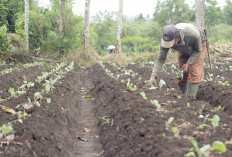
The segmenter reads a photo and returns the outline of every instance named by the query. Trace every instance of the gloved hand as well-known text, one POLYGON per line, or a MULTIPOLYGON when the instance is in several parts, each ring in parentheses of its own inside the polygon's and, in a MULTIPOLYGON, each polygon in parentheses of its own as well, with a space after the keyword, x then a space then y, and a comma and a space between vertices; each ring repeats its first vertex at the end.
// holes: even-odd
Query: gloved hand
POLYGON ((156 76, 152 74, 149 81, 148 82, 146 86, 148 86, 148 87, 152 85, 153 83, 156 87, 157 83, 157 77, 156 76))

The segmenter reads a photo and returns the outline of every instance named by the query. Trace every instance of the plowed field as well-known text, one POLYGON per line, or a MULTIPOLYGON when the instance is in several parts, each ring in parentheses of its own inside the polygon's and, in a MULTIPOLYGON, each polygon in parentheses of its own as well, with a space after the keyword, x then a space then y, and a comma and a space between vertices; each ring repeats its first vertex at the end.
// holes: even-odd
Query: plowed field
POLYGON ((232 157, 232 106, 232 85, 232 67, 230 62, 214 63, 212 70, 205 66, 205 77, 199 88, 196 101, 181 94, 176 83, 177 66, 170 64, 165 65, 161 74, 158 79, 158 87, 146 87, 145 82, 149 79, 153 64, 131 64, 125 67, 121 67, 113 63, 100 63, 84 68, 71 63, 36 63, 27 65, 0 65, 0 86, 0 119, 0 156, 15 157, 70 157, 75 156, 92 157, 96 156, 113 157, 179 157, 192 154, 199 156, 203 155, 213 157, 219 156, 232 157))

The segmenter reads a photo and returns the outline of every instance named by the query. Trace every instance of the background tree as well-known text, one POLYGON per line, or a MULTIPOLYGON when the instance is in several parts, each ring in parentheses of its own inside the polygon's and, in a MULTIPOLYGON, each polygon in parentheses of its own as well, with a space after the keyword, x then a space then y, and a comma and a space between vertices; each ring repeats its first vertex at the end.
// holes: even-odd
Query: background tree
POLYGON ((205 0, 195 0, 195 7, 196 19, 196 23, 199 28, 203 28, 204 30, 205 26, 205 0))
POLYGON ((206 0, 205 9, 205 23, 207 27, 208 28, 213 26, 219 24, 223 23, 224 19, 224 17, 223 12, 221 8, 217 6, 218 4, 219 3, 215 0, 206 0))
POLYGON ((29 24, 29 0, 25 0, 25 35, 26 47, 26 51, 29 51, 29 34, 28 33, 29 27, 28 22, 29 24))
POLYGON ((153 15, 153 20, 158 22, 162 26, 169 24, 174 24, 180 22, 189 22, 190 20, 190 16, 189 16, 191 11, 190 7, 185 2, 185 0, 168 0, 162 1, 164 0, 158 0, 157 4, 155 8, 155 11, 153 15))
POLYGON ((59 12, 58 21, 57 19, 58 27, 58 31, 61 37, 63 37, 64 33, 63 32, 63 22, 64 16, 65 4, 65 0, 61 0, 60 4, 59 2, 58 5, 60 9, 59 12))
POLYGON ((17 20, 18 16, 17 14, 20 12, 23 13, 24 11, 24 0, 18 0, 16 4, 15 0, 1 0, 0 3, 0 26, 6 25, 9 32, 14 33, 15 33, 15 21, 17 20))
POLYGON ((224 8, 225 24, 232 25, 232 1, 230 0, 226 0, 226 6, 224 8))
POLYGON ((119 0, 119 4, 118 19, 118 24, 117 39, 117 49, 118 53, 121 53, 122 52, 121 43, 122 29, 122 21, 123 7, 123 0, 119 0))
POLYGON ((86 53, 89 52, 90 46, 89 31, 89 26, 90 10, 90 0, 86 0, 85 3, 85 10, 84 25, 84 49, 86 53))

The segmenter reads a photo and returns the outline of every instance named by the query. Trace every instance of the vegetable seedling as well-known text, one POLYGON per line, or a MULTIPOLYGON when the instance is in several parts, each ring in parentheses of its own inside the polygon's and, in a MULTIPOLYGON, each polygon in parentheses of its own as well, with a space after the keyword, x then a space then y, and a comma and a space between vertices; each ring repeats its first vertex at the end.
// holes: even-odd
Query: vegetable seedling
POLYGON ((174 118, 175 117, 171 117, 167 120, 169 121, 165 121, 166 129, 167 130, 168 130, 171 123, 173 122, 174 118))
POLYGON ((103 120, 104 123, 110 124, 111 119, 109 118, 107 117, 109 116, 101 116, 103 117, 98 117, 103 120))
POLYGON ((153 105, 157 107, 158 110, 159 108, 160 110, 161 106, 158 101, 159 100, 151 100, 151 102, 153 105))
POLYGON ((159 82, 159 83, 160 91, 162 87, 166 84, 164 80, 161 79, 159 82))
POLYGON ((174 137, 178 138, 179 136, 180 138, 179 132, 177 127, 172 127, 172 132, 174 133, 174 137))
POLYGON ((142 99, 147 100, 147 98, 145 92, 141 92, 140 95, 144 98, 142 99))
POLYGON ((214 117, 212 119, 208 118, 208 121, 211 121, 211 123, 215 131, 215 129, 218 125, 219 126, 220 117, 218 115, 214 115, 214 117))
POLYGON ((207 152, 210 147, 210 145, 208 144, 200 148, 199 148, 196 140, 192 139, 191 142, 194 148, 198 155, 198 157, 203 157, 203 155, 207 152))
POLYGON ((216 150, 220 151, 220 153, 223 153, 227 151, 227 147, 226 146, 223 142, 219 141, 214 141, 212 145, 212 147, 215 151, 216 150))
POLYGON ((13 96, 15 95, 15 89, 13 88, 9 88, 8 90, 12 97, 13 96))

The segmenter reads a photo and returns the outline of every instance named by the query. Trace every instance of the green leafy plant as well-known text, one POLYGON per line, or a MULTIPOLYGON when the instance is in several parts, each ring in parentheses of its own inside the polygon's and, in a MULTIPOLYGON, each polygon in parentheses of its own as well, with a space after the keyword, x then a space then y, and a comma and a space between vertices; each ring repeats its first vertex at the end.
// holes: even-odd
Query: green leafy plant
POLYGON ((174 133, 174 137, 178 138, 179 137, 180 137, 178 128, 176 127, 172 127, 172 132, 174 133))
POLYGON ((37 101, 40 99, 42 99, 42 94, 40 92, 36 92, 35 94, 34 92, 34 100, 37 101))
POLYGON ((160 110, 161 106, 158 101, 159 100, 151 100, 151 102, 153 105, 157 107, 158 110, 159 108, 160 110))
POLYGON ((190 107, 190 103, 185 104, 188 106, 186 107, 190 107))
POLYGON ((52 88, 51 83, 49 80, 44 80, 47 82, 43 84, 44 87, 46 92, 49 93, 51 89, 52 88))
POLYGON ((140 92, 140 95, 144 98, 142 99, 147 100, 147 98, 145 92, 140 92))
POLYGON ((182 70, 178 70, 175 74, 176 74, 176 78, 180 78, 183 79, 183 71, 182 70))
POLYGON ((226 86, 230 86, 229 81, 221 82, 223 81, 218 81, 218 84, 221 85, 226 86))
POLYGON ((28 87, 26 88, 34 87, 34 83, 30 82, 28 82, 26 86, 28 87))
POLYGON ((21 112, 23 111, 19 111, 18 113, 17 111, 18 117, 18 119, 25 119, 29 116, 28 115, 25 111, 21 112))
POLYGON ((227 147, 226 146, 223 142, 219 141, 214 141, 212 145, 212 147, 215 151, 216 150, 220 151, 220 153, 223 153, 227 151, 227 147))
POLYGON ((152 90, 156 90, 154 89, 158 88, 153 85, 155 84, 151 84, 151 87, 148 89, 152 90))
POLYGON ((211 126, 204 123, 205 124, 200 124, 198 127, 199 130, 203 130, 206 126, 207 127, 211 128, 211 126))
POLYGON ((218 125, 219 126, 220 117, 218 115, 214 115, 214 117, 212 119, 208 118, 208 121, 211 121, 211 123, 215 131, 215 129, 218 125))
POLYGON ((165 120, 165 124, 167 131, 169 128, 170 124, 174 121, 174 117, 170 117, 166 122, 165 120))
POLYGON ((46 98, 48 104, 51 103, 51 98, 46 98))
POLYGON ((212 79, 213 75, 214 74, 210 74, 209 72, 207 72, 208 76, 207 74, 207 81, 213 81, 213 77, 212 79))
POLYGON ((13 96, 17 93, 15 93, 15 89, 13 88, 9 88, 8 90, 12 97, 13 96))
POLYGON ((161 79, 159 82, 159 83, 160 91, 162 87, 166 84, 164 80, 161 79))
POLYGON ((199 148, 196 140, 192 139, 191 142, 194 148, 198 155, 198 157, 203 157, 203 155, 207 152, 210 147, 210 145, 208 144, 200 148, 199 148))
POLYGON ((0 128, 0 140, 3 136, 7 136, 6 135, 11 133, 13 130, 12 124, 10 123, 6 124, 3 124, 0 128))
POLYGON ((20 91, 16 91, 17 94, 22 95, 26 93, 27 92, 23 89, 20 91))
POLYGON ((104 123, 110 124, 111 120, 108 116, 101 116, 103 117, 98 117, 102 120, 103 120, 104 123))

